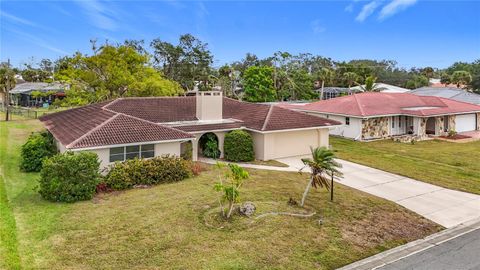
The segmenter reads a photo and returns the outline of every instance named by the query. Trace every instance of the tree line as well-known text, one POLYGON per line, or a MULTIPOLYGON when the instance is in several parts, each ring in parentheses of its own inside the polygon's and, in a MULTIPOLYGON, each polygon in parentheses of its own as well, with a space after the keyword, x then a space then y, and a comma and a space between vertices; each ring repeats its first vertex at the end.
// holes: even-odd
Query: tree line
POLYGON ((348 87, 365 84, 366 90, 375 90, 375 81, 412 89, 429 85, 429 78, 439 78, 444 85, 454 84, 480 93, 480 58, 471 63, 457 62, 445 69, 427 67, 406 69, 402 68, 393 60, 374 60, 366 59, 346 61, 337 61, 327 57, 304 53, 294 55, 287 52, 276 52, 271 57, 261 58, 248 52, 243 59, 218 67, 213 67, 214 57, 208 48, 208 44, 189 34, 181 35, 175 45, 158 38, 147 44, 141 40, 127 40, 122 43, 110 43, 98 44, 96 40, 91 40, 91 53, 85 54, 80 52, 55 60, 43 59, 38 63, 15 68, 4 62, 0 67, 0 92, 4 93, 15 84, 14 75, 21 75, 26 82, 61 82, 69 85, 66 98, 58 105, 75 106, 123 97, 138 96, 173 96, 196 90, 221 90, 227 96, 254 102, 261 102, 315 99, 319 96, 315 89, 329 86, 348 87))

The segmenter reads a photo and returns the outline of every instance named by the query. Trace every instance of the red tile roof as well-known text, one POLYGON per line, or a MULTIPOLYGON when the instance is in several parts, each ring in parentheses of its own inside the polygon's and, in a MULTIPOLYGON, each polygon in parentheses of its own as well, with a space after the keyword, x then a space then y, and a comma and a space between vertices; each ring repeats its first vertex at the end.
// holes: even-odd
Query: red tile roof
POLYGON ((398 115, 427 116, 442 115, 475 112, 480 112, 480 106, 445 98, 430 96, 419 96, 407 93, 388 93, 368 92, 315 102, 298 108, 298 110, 307 111, 363 117, 379 116, 384 115, 398 115))
POLYGON ((308 115, 303 113, 269 105, 242 102, 227 98, 223 98, 223 118, 235 120, 231 122, 194 123, 190 124, 187 122, 196 120, 196 106, 195 97, 158 97, 156 98, 123 98, 108 102, 81 107, 44 116, 40 119, 56 138, 68 148, 87 148, 108 145, 193 138, 188 132, 216 130, 223 129, 236 129, 244 127, 259 131, 269 131, 321 127, 341 124, 335 121, 308 115), (171 122, 188 121, 181 124, 171 122))

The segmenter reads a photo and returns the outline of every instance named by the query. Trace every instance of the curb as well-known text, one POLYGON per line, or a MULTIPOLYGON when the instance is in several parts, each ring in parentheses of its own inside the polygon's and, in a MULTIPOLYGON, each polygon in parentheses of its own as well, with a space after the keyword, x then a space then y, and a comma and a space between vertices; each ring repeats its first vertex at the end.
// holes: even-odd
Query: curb
POLYGON ((450 240, 468 233, 475 230, 480 229, 480 219, 475 219, 463 223, 456 226, 439 232, 426 237, 386 251, 361 260, 337 269, 340 270, 370 270, 379 268, 395 262, 407 257, 423 251, 441 244, 450 240))

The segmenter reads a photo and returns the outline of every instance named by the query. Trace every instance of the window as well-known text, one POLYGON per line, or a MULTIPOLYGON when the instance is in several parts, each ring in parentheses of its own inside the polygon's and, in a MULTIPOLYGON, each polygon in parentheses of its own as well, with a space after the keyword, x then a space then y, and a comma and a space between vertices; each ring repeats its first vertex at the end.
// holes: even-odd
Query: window
POLYGON ((148 145, 135 145, 131 146, 121 147, 110 148, 110 159, 109 157, 110 162, 120 161, 124 161, 129 159, 140 158, 150 158, 155 156, 154 151, 154 147, 153 143, 148 145))
POLYGON ((392 120, 391 127, 394 128, 395 128, 395 117, 390 118, 392 119, 391 122, 392 120))
POLYGON ((402 124, 403 116, 399 116, 399 128, 403 127, 402 126, 402 124))
POLYGON ((345 117, 345 125, 350 125, 350 117, 345 117))

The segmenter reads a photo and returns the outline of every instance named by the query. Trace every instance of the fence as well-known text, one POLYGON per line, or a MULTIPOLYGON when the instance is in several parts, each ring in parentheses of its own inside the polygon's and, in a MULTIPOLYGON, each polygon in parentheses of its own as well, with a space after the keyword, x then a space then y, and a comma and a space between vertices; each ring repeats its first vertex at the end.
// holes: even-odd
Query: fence
MULTIPOLYGON (((24 108, 18 107, 10 106, 8 107, 9 115, 9 120, 13 120, 13 116, 19 116, 23 119, 37 119, 41 114, 39 111, 31 109, 24 108)), ((6 107, 2 105, 0 105, 0 111, 4 113, 6 113, 6 107)), ((6 119, 2 119, 0 120, 4 120, 6 119)))

